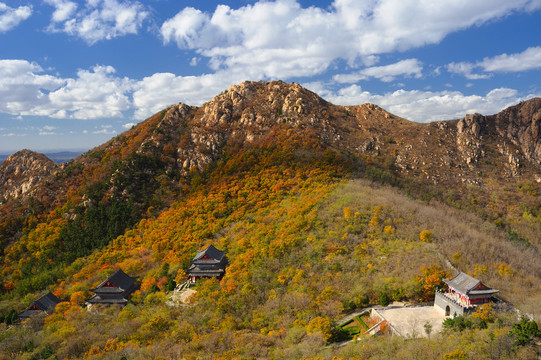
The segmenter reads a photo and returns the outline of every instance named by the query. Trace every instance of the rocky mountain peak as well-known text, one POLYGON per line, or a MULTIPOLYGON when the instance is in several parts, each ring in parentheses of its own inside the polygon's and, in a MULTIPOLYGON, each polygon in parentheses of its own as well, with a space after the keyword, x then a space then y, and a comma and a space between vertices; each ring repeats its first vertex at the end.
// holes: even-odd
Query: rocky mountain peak
POLYGON ((17 199, 30 193, 35 185, 39 183, 41 179, 57 171, 58 165, 44 155, 30 150, 25 149, 10 155, 0 166, 0 205, 10 199, 17 199))

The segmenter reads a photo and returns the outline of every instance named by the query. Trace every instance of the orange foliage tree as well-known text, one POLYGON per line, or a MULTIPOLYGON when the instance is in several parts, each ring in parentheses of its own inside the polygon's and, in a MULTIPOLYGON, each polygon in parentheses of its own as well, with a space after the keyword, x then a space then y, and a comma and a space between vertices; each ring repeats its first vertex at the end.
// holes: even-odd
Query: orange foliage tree
POLYGON ((421 266, 420 269, 421 274, 416 277, 420 286, 420 290, 421 300, 426 301, 430 301, 434 299, 436 288, 441 289, 447 286, 443 279, 449 278, 450 274, 446 271, 442 269, 437 265, 433 265, 428 267, 425 266, 421 266))

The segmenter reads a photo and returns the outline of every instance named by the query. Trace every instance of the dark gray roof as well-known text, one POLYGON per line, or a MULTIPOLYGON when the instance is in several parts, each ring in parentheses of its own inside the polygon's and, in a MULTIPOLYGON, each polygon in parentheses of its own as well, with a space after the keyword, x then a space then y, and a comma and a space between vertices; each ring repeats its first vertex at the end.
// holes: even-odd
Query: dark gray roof
POLYGON ((210 246, 209 246, 205 249, 198 252, 196 256, 192 259, 192 262, 205 262, 209 260, 200 259, 206 254, 209 258, 210 256, 209 262, 214 263, 218 262, 217 263, 221 262, 224 257, 225 253, 225 251, 221 251, 216 248, 211 244, 210 246))
POLYGON ((100 296, 99 294, 95 294, 90 298, 85 301, 91 304, 120 304, 124 305, 127 304, 128 300, 129 299, 127 299, 121 295, 113 296, 100 296))
POLYGON ((218 266, 212 265, 204 265, 198 264, 200 265, 193 265, 190 267, 188 271, 190 275, 197 276, 205 276, 203 275, 212 276, 218 276, 224 273, 225 272, 224 268, 218 266))
POLYGON ((472 295, 491 294, 499 292, 498 290, 492 289, 485 285, 479 280, 472 277, 465 273, 461 272, 458 275, 450 279, 444 279, 444 282, 448 284, 448 286, 453 288, 459 292, 466 295, 472 295), (481 287, 481 289, 474 289, 477 287, 481 287))
POLYGON ((25 318, 38 313, 43 312, 48 312, 56 307, 56 305, 62 301, 52 293, 50 291, 35 301, 28 307, 22 312, 18 314, 18 317, 25 318), (34 304, 39 310, 29 310, 34 304))
POLYGON ((134 284, 138 277, 131 277, 122 271, 122 269, 118 269, 116 272, 111 275, 101 283, 94 289, 89 290, 95 292, 97 291, 114 292, 120 293, 128 289, 134 284), (111 287, 103 287, 108 281, 117 288, 111 287))

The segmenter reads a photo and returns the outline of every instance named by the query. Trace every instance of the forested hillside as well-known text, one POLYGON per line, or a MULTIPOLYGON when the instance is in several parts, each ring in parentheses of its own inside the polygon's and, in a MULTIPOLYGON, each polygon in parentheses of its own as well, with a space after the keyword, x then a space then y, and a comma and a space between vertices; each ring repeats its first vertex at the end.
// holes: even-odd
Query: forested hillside
MULTIPOLYGON (((272 83, 241 83, 199 108, 181 104, 172 106, 103 145, 55 169, 25 192, 4 192, 0 228, 2 273, 0 355, 7 358, 185 358, 298 358, 311 357, 406 358, 413 353, 418 358, 474 358, 535 358, 536 348, 529 342, 518 344, 512 328, 519 321, 515 313, 489 314, 482 326, 475 322, 461 331, 447 330, 430 338, 407 342, 391 337, 371 338, 339 348, 336 342, 345 339, 337 320, 355 309, 379 303, 382 297, 414 303, 429 301, 443 278, 458 270, 467 272, 500 290, 501 298, 537 319, 541 316, 541 202, 539 198, 539 133, 532 136, 540 109, 538 99, 501 115, 430 124, 411 123, 370 104, 353 107, 334 106, 296 84, 272 83), (196 293, 188 306, 172 307, 165 304, 175 283, 185 282, 191 257, 210 243, 227 252, 229 265, 222 281, 206 280, 195 285, 196 293), (119 267, 132 276, 140 276, 141 288, 124 308, 106 308, 97 313, 88 312, 83 305, 93 288, 119 267), (21 311, 47 289, 68 302, 58 305, 53 315, 12 325, 12 310, 21 311), (512 131, 502 132, 506 118, 512 131)), ((0 168, 9 177, 4 163, 0 168)))

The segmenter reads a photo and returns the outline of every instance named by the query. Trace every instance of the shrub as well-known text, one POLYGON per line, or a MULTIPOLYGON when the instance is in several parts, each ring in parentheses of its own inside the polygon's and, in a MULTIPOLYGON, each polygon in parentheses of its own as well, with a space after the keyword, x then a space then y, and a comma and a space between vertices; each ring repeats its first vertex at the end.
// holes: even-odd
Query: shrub
POLYGON ((466 329, 471 329, 473 324, 472 324, 471 320, 462 315, 458 316, 456 316, 452 318, 448 318, 444 320, 443 324, 443 328, 455 331, 462 331, 466 329))
POLYGON ((380 305, 385 307, 389 305, 390 301, 389 297, 386 292, 381 292, 379 296, 379 303, 380 305))
POLYGON ((509 334, 514 337, 516 346, 522 346, 527 345, 533 342, 534 338, 538 338, 541 337, 541 333, 536 322, 532 320, 527 319, 526 317, 522 317, 521 321, 517 323, 513 324, 512 329, 509 334))
POLYGON ((427 230, 424 230, 420 232, 419 239, 424 242, 432 242, 432 240, 433 236, 431 231, 427 230))
POLYGON ((176 287, 176 282, 174 280, 170 279, 167 286, 167 291, 169 292, 173 291, 176 287))

